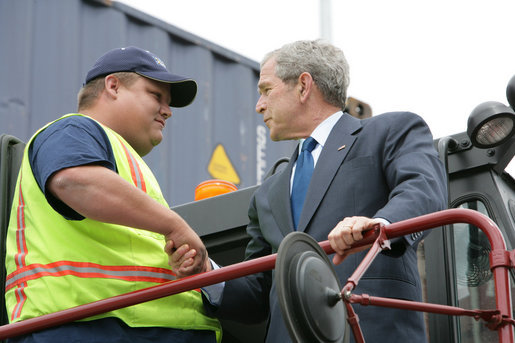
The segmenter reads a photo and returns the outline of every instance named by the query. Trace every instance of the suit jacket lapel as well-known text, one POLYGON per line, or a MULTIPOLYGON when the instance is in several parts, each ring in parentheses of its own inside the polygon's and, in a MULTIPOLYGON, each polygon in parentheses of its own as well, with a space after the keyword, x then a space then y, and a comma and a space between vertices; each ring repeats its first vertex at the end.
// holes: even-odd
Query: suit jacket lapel
POLYGON ((271 186, 268 194, 268 198, 275 221, 280 229, 284 236, 293 231, 293 223, 290 199, 290 179, 293 165, 297 158, 299 146, 297 146, 287 166, 275 180, 271 186))
POLYGON ((302 213, 299 220, 298 231, 304 231, 319 205, 335 175, 339 167, 343 162, 357 137, 353 134, 361 129, 361 121, 345 113, 335 125, 330 133, 316 165, 307 193, 302 213))

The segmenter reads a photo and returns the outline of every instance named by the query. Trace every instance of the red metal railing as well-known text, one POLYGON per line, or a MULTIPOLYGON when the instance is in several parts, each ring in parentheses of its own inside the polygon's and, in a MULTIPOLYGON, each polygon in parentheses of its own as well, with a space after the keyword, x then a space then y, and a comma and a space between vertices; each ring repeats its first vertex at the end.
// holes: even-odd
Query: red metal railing
POLYGON ((464 209, 450 209, 391 224, 385 227, 376 228, 371 236, 376 238, 369 251, 343 288, 341 294, 346 304, 349 320, 357 343, 364 341, 355 313, 349 304, 354 303, 419 311, 452 315, 470 316, 486 321, 489 328, 497 331, 501 343, 513 342, 513 326, 515 322, 512 317, 510 290, 509 271, 514 265, 514 253, 506 251, 506 245, 501 233, 496 224, 489 218, 476 211, 464 209), (492 250, 490 254, 490 266, 494 276, 496 300, 496 309, 484 311, 478 310, 467 310, 456 307, 377 297, 373 297, 366 294, 358 295, 351 294, 360 279, 378 254, 382 251, 382 247, 386 239, 402 236, 408 234, 454 223, 466 223, 474 225, 482 230, 486 235, 490 242, 492 250))
MULTIPOLYGON (((491 329, 497 330, 500 343, 510 343, 514 342, 513 327, 515 323, 512 316, 510 286, 508 272, 515 264, 515 253, 507 251, 504 240, 496 224, 487 217, 476 211, 465 209, 450 209, 387 225, 367 233, 364 239, 350 249, 349 254, 363 246, 373 244, 367 256, 356 270, 342 290, 342 296, 347 306, 349 318, 357 341, 364 342, 359 326, 349 303, 402 308, 410 310, 456 315, 470 315, 487 321, 491 329), (385 239, 390 239, 408 234, 454 223, 466 223, 474 225, 486 233, 491 245, 490 264, 494 277, 496 300, 496 309, 483 311, 479 310, 466 310, 450 306, 406 301, 362 295, 355 295, 351 293, 374 258, 381 250, 381 246, 385 239)), ((208 272, 136 291, 35 318, 0 326, 0 339, 18 336, 43 329, 144 302, 252 274, 275 268, 276 254, 239 263, 208 272)), ((319 244, 327 254, 334 253, 327 240, 319 244)))

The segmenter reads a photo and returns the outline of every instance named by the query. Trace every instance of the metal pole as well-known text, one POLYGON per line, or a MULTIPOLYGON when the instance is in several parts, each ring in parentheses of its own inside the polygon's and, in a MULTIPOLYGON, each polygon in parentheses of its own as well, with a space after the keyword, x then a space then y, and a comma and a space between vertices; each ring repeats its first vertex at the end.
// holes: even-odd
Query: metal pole
POLYGON ((319 18, 320 28, 320 37, 324 40, 330 43, 332 42, 332 4, 331 0, 320 0, 320 14, 319 18))

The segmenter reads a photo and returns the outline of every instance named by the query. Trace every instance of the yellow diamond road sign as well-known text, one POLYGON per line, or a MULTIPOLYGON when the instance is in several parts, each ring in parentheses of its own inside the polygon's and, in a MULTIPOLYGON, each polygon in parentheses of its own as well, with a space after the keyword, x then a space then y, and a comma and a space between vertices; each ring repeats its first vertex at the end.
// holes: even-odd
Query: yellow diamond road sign
POLYGON ((240 179, 231 162, 224 148, 220 143, 215 148, 212 155, 211 159, 208 165, 208 171, 211 177, 224 180, 229 181, 237 185, 240 183, 240 179))

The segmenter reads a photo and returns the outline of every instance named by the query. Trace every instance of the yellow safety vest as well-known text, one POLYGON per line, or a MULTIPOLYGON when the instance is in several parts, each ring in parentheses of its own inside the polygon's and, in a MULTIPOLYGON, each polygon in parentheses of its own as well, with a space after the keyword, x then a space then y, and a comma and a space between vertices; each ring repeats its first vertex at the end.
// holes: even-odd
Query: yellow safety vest
MULTIPOLYGON (((66 220, 48 204, 33 175, 28 158, 28 148, 35 137, 51 123, 35 133, 26 146, 14 196, 6 242, 6 305, 10 321, 14 322, 35 317, 162 283, 176 279, 167 263, 167 255, 163 252, 164 238, 160 234, 124 226, 100 222, 86 218, 80 221, 66 220)), ((215 330, 219 341, 221 337, 221 327, 218 320, 204 314, 201 295, 197 289, 120 309, 85 319, 90 320, 106 317, 118 317, 131 327, 165 327, 183 329, 215 330)), ((113 150, 119 175, 162 204, 167 205, 156 179, 144 161, 120 135, 103 125, 113 150)), ((59 119, 78 114, 69 114, 59 119)))

